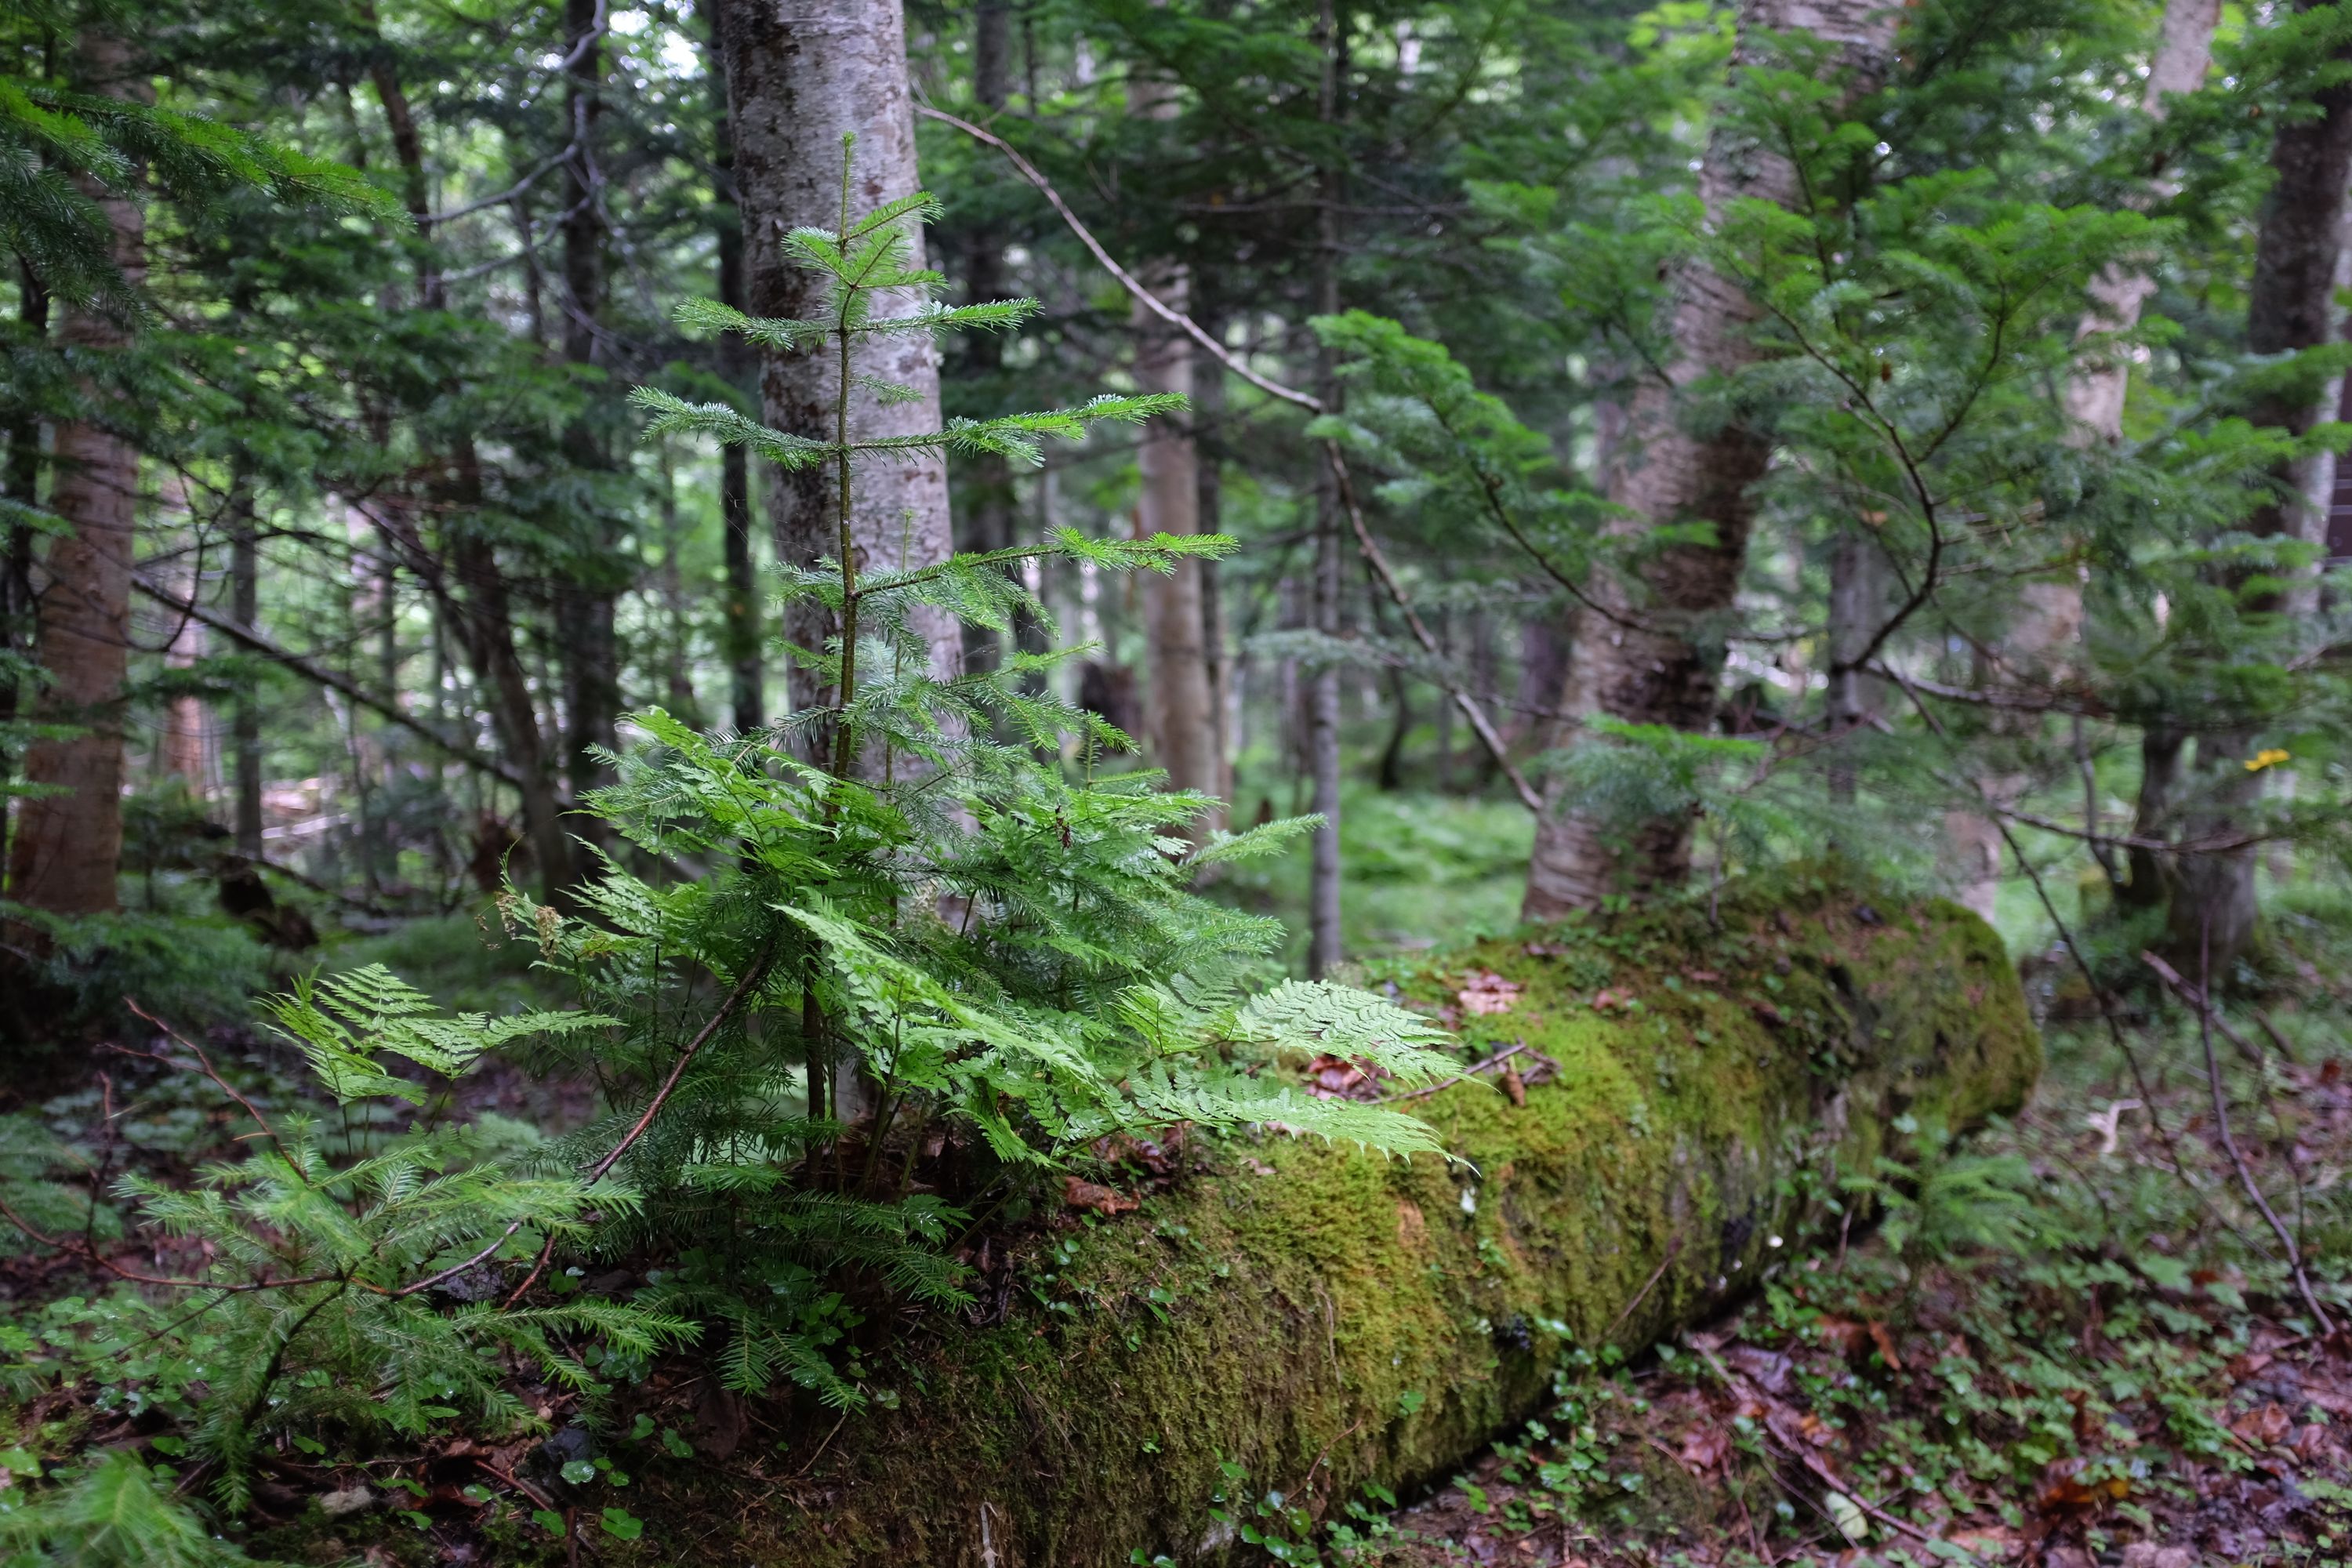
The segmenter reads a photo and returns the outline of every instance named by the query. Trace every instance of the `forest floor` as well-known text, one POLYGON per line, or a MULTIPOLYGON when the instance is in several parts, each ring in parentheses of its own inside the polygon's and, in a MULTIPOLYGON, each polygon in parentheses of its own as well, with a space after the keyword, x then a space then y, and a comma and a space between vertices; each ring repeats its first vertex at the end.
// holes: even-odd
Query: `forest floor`
POLYGON ((2246 1203, 2208 1086, 2203 1045, 2188 1018, 2144 1019, 2131 1035, 2156 1116, 2103 1026, 2079 1022, 2053 1026, 2048 1074, 2031 1109, 1880 1192, 1893 1205, 1883 1228, 1798 1252, 1742 1310, 1628 1363, 1564 1368, 1553 1407, 1422 1502, 1366 1521, 1349 1559, 1388 1568, 1524 1563, 1542 1568, 1927 1563, 2164 1568, 2352 1562, 2352 1333, 2347 1323, 2342 1240, 2318 1223, 2352 1154, 2352 1063, 2327 1010, 2288 1020, 2245 1058, 2216 1040, 2234 1098, 2226 1138, 2267 1190, 2294 1192, 2280 1221, 2299 1237, 2336 1331, 2324 1333, 2291 1283, 2266 1221, 2246 1203))

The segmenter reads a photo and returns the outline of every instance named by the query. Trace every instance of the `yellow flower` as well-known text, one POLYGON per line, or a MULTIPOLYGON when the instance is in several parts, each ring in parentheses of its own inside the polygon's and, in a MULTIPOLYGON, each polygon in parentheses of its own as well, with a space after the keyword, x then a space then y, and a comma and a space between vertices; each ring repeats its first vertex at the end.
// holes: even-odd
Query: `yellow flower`
POLYGON ((2290 759, 2291 754, 2287 750, 2277 748, 2265 748, 2258 752, 2256 756, 2244 762, 2242 766, 2250 773, 2259 772, 2290 759))

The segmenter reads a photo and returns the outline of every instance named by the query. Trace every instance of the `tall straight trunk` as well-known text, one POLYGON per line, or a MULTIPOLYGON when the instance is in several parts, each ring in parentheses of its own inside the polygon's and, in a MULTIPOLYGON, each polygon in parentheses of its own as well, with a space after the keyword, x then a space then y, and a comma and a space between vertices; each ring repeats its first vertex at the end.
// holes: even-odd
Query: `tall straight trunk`
MULTIPOLYGON (((1165 772, 1170 789, 1215 794, 1220 784, 1215 699, 1210 676, 1206 616, 1200 563, 1186 560, 1166 576, 1155 574, 1143 583, 1149 668, 1145 727, 1152 761, 1165 772)), ((1201 531, 1199 459, 1190 412, 1150 420, 1139 456, 1141 483, 1137 519, 1140 533, 1190 537, 1201 531)), ((1131 310, 1131 334, 1137 343, 1133 372, 1139 391, 1192 396, 1196 354, 1192 344, 1137 301, 1131 310)), ((1129 86, 1129 113, 1141 120, 1167 121, 1178 112, 1173 88, 1157 79, 1136 79, 1129 86)), ((1182 266, 1156 261, 1143 268, 1142 280, 1156 296, 1180 312, 1191 309, 1191 277, 1182 266)), ((1193 826, 1195 836, 1210 833, 1218 824, 1206 816, 1193 826)))
MULTIPOLYGON (((123 710, 140 456, 132 443, 100 422, 69 421, 57 426, 49 509, 68 528, 49 547, 36 631, 38 659, 50 682, 34 709, 38 722, 78 727, 66 738, 38 740, 27 749, 25 779, 46 793, 24 800, 10 852, 8 895, 31 908, 73 916, 116 910, 116 882, 122 844, 123 710)), ((153 99, 130 43, 90 27, 78 40, 78 69, 84 89, 142 105, 153 99)), ((111 231, 114 263, 134 289, 143 285, 146 264, 142 210, 135 197, 91 187, 111 231)), ((127 346, 130 330, 95 309, 68 307, 62 314, 59 337, 66 350, 99 358, 127 346)))
MULTIPOLYGON (((959 530, 961 549, 976 552, 992 552, 1012 546, 1016 500, 1011 465, 1001 454, 986 453, 972 458, 963 489, 966 501, 959 530)), ((1011 8, 1001 0, 986 0, 974 8, 973 88, 975 100, 992 120, 1009 100, 1009 37, 1011 8)), ((966 302, 982 303, 1008 298, 1003 237, 992 224, 977 224, 965 248, 964 277, 966 302)), ((994 332, 976 332, 963 341, 970 375, 992 395, 1003 364, 1003 340, 994 332)), ((963 657, 971 669, 994 669, 1004 661, 1000 635, 988 627, 967 626, 962 632, 963 657)), ((1019 627, 1011 634, 1017 646, 1019 627)))
MULTIPOLYGON (((1184 562, 1169 575, 1154 574, 1143 584, 1150 665, 1146 727, 1153 762, 1166 773, 1170 789, 1215 794, 1221 784, 1216 703, 1210 674, 1206 612, 1199 562, 1184 562)), ((1189 413, 1154 418, 1148 426, 1139 458, 1142 481, 1138 511, 1141 532, 1190 537, 1201 531, 1199 457, 1189 413)), ((1195 358, 1192 345, 1137 306, 1135 378, 1139 391, 1192 395, 1195 358)), ((1156 295, 1181 311, 1190 303, 1187 279, 1180 268, 1149 268, 1145 278, 1156 295)), ((1217 825, 1205 817, 1194 830, 1205 834, 1217 825)))
MULTIPOLYGON (((620 699, 615 602, 621 585, 620 541, 604 534, 613 521, 593 504, 585 521, 589 536, 576 541, 573 566, 558 585, 556 608, 564 696, 564 771, 574 800, 611 780, 593 750, 615 746, 620 699)), ((566 363, 583 368, 601 364, 606 240, 602 175, 597 161, 597 133, 602 113, 601 0, 564 0, 564 43, 568 59, 566 103, 570 152, 563 163, 566 206, 560 226, 565 297, 563 353, 566 363)), ((592 412, 576 418, 562 437, 566 459, 576 470, 595 475, 611 466, 592 412)), ((594 817, 582 817, 581 830, 602 837, 602 824, 594 817)))
MULTIPOLYGON (((0 531, 0 886, 4 886, 11 822, 5 787, 13 777, 16 758, 8 747, 5 727, 17 720, 23 691, 19 672, 30 663, 34 647, 37 603, 32 583, 33 535, 29 525, 15 521, 0 531)), ((0 479, 7 499, 27 508, 38 503, 41 421, 28 414, 8 430, 5 470, 0 479)), ((45 339, 48 331, 49 296, 28 268, 20 268, 19 289, 21 327, 26 340, 45 339)))
MULTIPOLYGON (((2004 843, 1995 815, 2013 806, 2033 784, 2034 773, 2017 754, 2041 728, 2041 716, 1995 710, 1989 730, 1995 763, 1977 783, 1989 810, 1955 809, 1946 816, 1947 858, 1954 870, 1958 900, 1990 920, 2001 871, 2004 843)), ((2009 679, 2055 686, 2068 676, 2084 622, 2081 574, 2069 560, 2052 574, 2019 584, 2015 612, 1998 643, 2009 679)), ((2158 120, 2168 114, 2170 98, 2198 89, 2209 71, 2221 0, 2169 0, 2143 91, 2142 110, 2158 120)), ((2079 366, 2062 393, 2075 440, 2088 447, 2119 443, 2129 381, 2129 358, 2120 353, 2101 353, 2079 366)), ((2110 265, 2090 286, 2092 302, 2077 328, 2081 339, 2128 332, 2137 325, 2144 304, 2157 288, 2146 267, 2110 265)))
MULTIPOLYGON (((1327 658, 1312 674, 1307 697, 1307 748, 1312 784, 1312 810, 1322 818, 1311 840, 1308 973, 1319 978, 1343 958, 1340 845, 1340 725, 1341 670, 1327 658)), ((1342 523, 1336 474, 1319 448, 1316 449, 1316 551, 1312 579, 1312 625, 1321 637, 1335 642, 1341 631, 1342 523)), ((1328 163, 1318 179, 1317 252, 1314 277, 1315 308, 1318 314, 1335 315, 1339 311, 1339 205, 1344 197, 1344 174, 1338 163, 1328 163)), ((1332 0, 1323 0, 1317 25, 1324 58, 1318 115, 1328 127, 1340 120, 1346 63, 1346 20, 1332 0)), ((1327 411, 1338 411, 1342 397, 1334 354, 1327 348, 1318 351, 1318 395, 1327 411)))
MULTIPOLYGON (((749 453, 740 446, 728 443, 721 450, 720 500, 724 563, 723 645, 730 677, 730 719, 737 734, 747 734, 763 722, 764 699, 758 583, 754 568, 749 453)), ((706 71, 714 100, 713 159, 717 187, 713 207, 719 302, 740 310, 745 308, 742 225, 734 175, 733 141, 729 119, 721 10, 709 0, 701 3, 709 32, 706 71)), ((747 383, 750 367, 739 338, 727 333, 719 349, 720 370, 731 386, 747 383)))
MULTIPOLYGON (((761 316, 806 318, 818 314, 824 289, 784 256, 781 241, 795 226, 838 227, 843 216, 843 137, 856 134, 850 205, 858 212, 919 189, 900 0, 820 0, 786 9, 755 0, 713 0, 726 56, 736 175, 744 233, 747 309, 761 316)), ((945 560, 952 549, 945 467, 936 456, 876 458, 861 470, 852 543, 875 568, 921 567, 945 560)), ((922 338, 875 335, 861 339, 852 361, 853 374, 914 387, 914 399, 888 404, 861 391, 853 397, 853 426, 869 440, 936 429, 940 418, 937 350, 922 338)), ((835 552, 830 477, 814 468, 771 477, 767 499, 778 562, 806 567, 835 552)), ((762 358, 762 417, 771 427, 830 439, 835 374, 823 356, 770 353, 762 358)), ((961 663, 961 629, 951 616, 924 612, 917 623, 929 642, 935 673, 950 674, 961 663)), ((785 631, 795 645, 820 648, 838 628, 824 607, 803 599, 787 613, 785 631)), ((832 700, 815 674, 795 664, 790 674, 794 709, 824 708, 832 700)), ((903 309, 906 301, 878 301, 877 311, 903 309)))
MULTIPOLYGON (((1227 652, 1226 618, 1218 562, 1204 559, 1194 563, 1200 584, 1204 662, 1211 711, 1210 740, 1213 749, 1213 793, 1231 813, 1234 791, 1234 721, 1235 673, 1227 652)), ((1194 353, 1192 426, 1196 460, 1195 524, 1202 533, 1222 532, 1222 422, 1226 405, 1223 365, 1203 349, 1194 353)), ((1196 299, 1195 317, 1212 335, 1221 336, 1223 315, 1196 299)))
MULTIPOLYGON (((232 714, 232 775, 234 842, 238 855, 258 860, 264 850, 262 802, 263 765, 259 700, 249 686, 236 693, 232 714)), ((250 476, 241 468, 232 475, 229 502, 231 614, 237 626, 258 633, 258 578, 257 519, 250 476)))
MULTIPOLYGON (((1758 308, 1736 282, 1696 258, 1677 263, 1671 288, 1671 355, 1664 378, 1645 378, 1626 409, 1626 447, 1608 487, 1630 532, 1697 521, 1712 525, 1712 542, 1673 546, 1651 555, 1631 581, 1604 573, 1591 595, 1606 615, 1584 615, 1571 674, 1570 717, 1599 716, 1698 732, 1712 728, 1717 705, 1723 651, 1709 626, 1732 605, 1754 510, 1748 489, 1764 471, 1771 448, 1762 434, 1736 420, 1700 435, 1681 417, 1685 392, 1749 363, 1757 353, 1748 336, 1758 308)), ((1539 818, 1522 910, 1532 920, 1596 906, 1607 895, 1675 885, 1688 872, 1691 823, 1685 816, 1640 825, 1627 843, 1598 815, 1562 802, 1539 818)), ((1838 50, 1835 59, 1854 95, 1874 89, 1892 64, 1898 9, 1877 0, 1741 0, 1734 69, 1758 62, 1769 49, 1769 34, 1802 26, 1838 50)), ((1786 158, 1727 128, 1717 129, 1701 167, 1698 188, 1707 214, 1718 218, 1734 200, 1761 200, 1793 208, 1802 197, 1795 169, 1786 158)))
MULTIPOLYGON (((2313 115, 2283 117, 2273 138, 2272 166, 2275 177, 2260 225, 2248 304, 2247 347, 2253 354, 2273 356, 2317 347, 2335 337, 2334 293, 2352 171, 2352 80, 2337 78, 2312 96, 2313 115)), ((2222 852, 2201 851, 2179 857, 2166 941, 2174 952, 2225 964, 2245 950, 2252 938, 2257 914, 2254 849, 2249 847, 2222 852)), ((2242 765, 2263 738, 2253 727, 2232 725, 2198 735, 2188 833, 2192 839, 2222 836, 2242 824, 2263 792, 2266 777, 2242 765)), ((2257 538, 2275 538, 2298 532, 2303 478, 2289 465, 2273 476, 2273 488, 2243 526, 2257 538)), ((2281 390, 2259 400, 2246 411, 2251 421, 2298 437, 2307 434, 2325 411, 2311 395, 2281 390)), ((2277 616, 2285 606, 2284 594, 2273 590, 2246 595, 2242 608, 2252 616, 2277 616)), ((2337 70, 2352 61, 2352 44, 2334 57, 2337 70)), ((2300 0, 2297 10, 2307 10, 2321 0, 2300 0)))
POLYGON ((1884 549, 1857 524, 1841 525, 1832 545, 1830 566, 1829 634, 1832 666, 1827 705, 1830 731, 1839 743, 1832 749, 1829 774, 1829 793, 1833 804, 1850 804, 1855 797, 1858 780, 1850 748, 1857 731, 1884 711, 1884 683, 1855 667, 1855 661, 1876 632, 1886 612, 1887 571, 1884 549))
MULTIPOLYGON (((190 795, 200 801, 209 796, 216 768, 210 704, 193 693, 182 692, 166 700, 155 758, 162 774, 182 780, 190 795)), ((184 674, 194 668, 209 653, 208 628, 191 616, 178 618, 162 655, 165 668, 184 674)), ((180 547, 165 577, 178 597, 193 604, 202 592, 194 542, 184 536, 173 542, 180 547)), ((159 488, 161 519, 176 534, 188 528, 190 520, 184 485, 176 473, 167 472, 159 488)))

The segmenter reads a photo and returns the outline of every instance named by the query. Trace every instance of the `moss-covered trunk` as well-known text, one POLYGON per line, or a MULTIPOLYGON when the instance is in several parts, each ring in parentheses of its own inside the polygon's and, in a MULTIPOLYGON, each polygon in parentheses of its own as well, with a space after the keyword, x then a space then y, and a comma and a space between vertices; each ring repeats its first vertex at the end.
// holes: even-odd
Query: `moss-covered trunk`
POLYGON ((1126 1563, 1136 1548, 1190 1563, 1231 1540, 1211 1501, 1238 1464, 1249 1496, 1271 1489, 1328 1504, 1374 1484, 1397 1489, 1444 1472, 1538 1405, 1563 1347, 1639 1346, 1706 1314, 1772 1269, 1785 1242, 1821 1225, 1840 1181, 1900 1143, 1899 1125, 1964 1124, 2020 1102, 2038 1071, 2039 1045, 1997 937, 1974 917, 1947 903, 1881 912, 1820 887, 1769 905, 1726 909, 1719 932, 1696 915, 1568 926, 1457 952, 1393 976, 1411 998, 1446 1003, 1481 971, 1522 986, 1468 985, 1511 1005, 1459 1021, 1479 1055, 1520 1040, 1559 1069, 1526 1091, 1524 1107, 1484 1083, 1445 1089, 1424 1103, 1462 1163, 1398 1163, 1283 1137, 1213 1152, 1214 1168, 1115 1221, 1074 1224, 1055 1239, 1000 1324, 947 1329, 885 1373, 898 1407, 811 1426, 769 1456, 656 1498, 698 1560, 1021 1567, 1126 1563))

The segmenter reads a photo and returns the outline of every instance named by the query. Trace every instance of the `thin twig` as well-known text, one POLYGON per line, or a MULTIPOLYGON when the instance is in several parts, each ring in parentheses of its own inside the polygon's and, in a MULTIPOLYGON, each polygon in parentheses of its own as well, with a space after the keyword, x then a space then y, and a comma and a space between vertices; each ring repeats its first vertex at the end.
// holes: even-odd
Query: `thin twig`
POLYGON ((1622 1308, 1601 1336, 1604 1340, 1614 1334, 1655 1287, 1683 1249, 1684 1238, 1677 1235, 1673 1240, 1664 1258, 1637 1294, 1622 1308))
POLYGON ((390 1292, 394 1299, 405 1298, 441 1284, 488 1260, 521 1228, 523 1221, 519 1218, 512 1222, 489 1245, 475 1255, 437 1273, 390 1292))
MULTIPOLYGON (((1940 1553, 1955 1553, 1981 1568, 1990 1568, 1983 1558, 1945 1537, 1938 1536, 1879 1507, 1835 1475, 1818 1457, 1775 1430, 1769 1419, 1758 1424, 1765 1434, 1824 1485, 1844 1497, 1869 1517, 1940 1553)), ((1684 1346, 1697 1354, 1727 1386, 1737 1390, 1745 1384, 1715 1354, 1685 1337, 1684 1346)))
POLYGON ((2205 997, 2210 986, 2210 919, 2200 931, 2200 984, 2199 999, 2200 1037, 2206 1064, 2209 1086, 2220 1142, 2251 1202, 2280 1241, 2291 1274, 2323 1337, 2333 1332, 2332 1321, 2320 1303, 2305 1270, 2299 1245, 2261 1191, 2235 1140, 2228 1116, 2227 1098, 2212 1040, 2212 1011, 2205 997))
MULTIPOLYGON (((126 996, 122 999, 131 1012, 149 1023, 194 1056, 203 1075, 242 1108, 271 1142, 296 1177, 306 1186, 310 1184, 301 1168, 278 1133, 252 1100, 233 1086, 215 1069, 205 1052, 163 1022, 146 1011, 132 998, 126 996)), ((156 1053, 130 1051, 116 1047, 122 1055, 142 1056, 168 1066, 174 1065, 156 1053)))
POLYGON ((2210 1008, 2210 1000, 2202 987, 2191 984, 2163 959, 2152 952, 2143 951, 2140 955, 2143 963, 2154 972, 2162 982, 2200 1015, 2200 1023, 2209 1019, 2249 1062, 2258 1068, 2264 1064, 2264 1055, 2210 1008))
POLYGON ((2290 1062, 2295 1062, 2299 1059, 2293 1045, 2263 1009, 2257 1008, 2252 1010, 2256 1022, 2284 1058, 2290 1062))
POLYGON ((1462 1082, 1528 1049, 1524 1041, 1519 1041, 1509 1047, 1467 1068, 1461 1073, 1435 1084, 1386 1098, 1377 1103, 1391 1104, 1428 1097, 1462 1082))
MULTIPOLYGON (((78 1257, 125 1281, 202 1291, 216 1291, 233 1294, 296 1287, 342 1279, 341 1274, 331 1273, 283 1279, 268 1279, 241 1284, 215 1282, 188 1278, 156 1276, 126 1268, 82 1243, 79 1237, 56 1237, 40 1231, 0 1198, 0 1216, 39 1245, 78 1257)), ((364 1288, 383 1295, 382 1289, 353 1280, 364 1288)))
MULTIPOLYGON (((1423 648, 1433 658, 1443 658, 1442 647, 1414 609, 1366 524, 1341 449, 1337 441, 1325 441, 1325 450, 1362 557, 1401 612, 1423 648)), ((1506 745, 1489 721, 1480 703, 1466 691, 1444 682, 1451 697, 1511 784, 1517 797, 1530 812, 1541 816, 1544 803, 1508 754, 1506 745)))
POLYGON ((585 1185, 600 1181, 619 1159, 641 1137, 677 1087, 685 1069, 763 978, 771 966, 772 943, 755 959, 708 1021, 680 1054, 667 1079, 627 1133, 588 1170, 585 1185))

